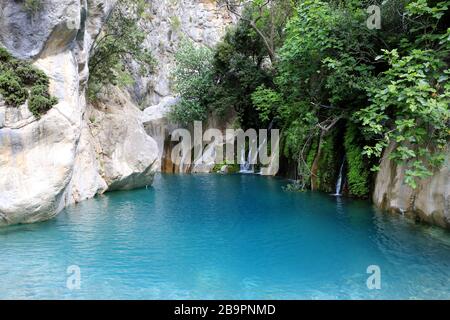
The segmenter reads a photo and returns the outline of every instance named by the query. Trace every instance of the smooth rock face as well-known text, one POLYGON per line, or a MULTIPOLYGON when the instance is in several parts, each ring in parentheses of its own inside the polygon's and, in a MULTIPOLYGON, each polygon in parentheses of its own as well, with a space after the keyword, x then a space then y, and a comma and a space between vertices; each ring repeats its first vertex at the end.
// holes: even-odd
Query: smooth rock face
POLYGON ((77 0, 61 0, 55 1, 40 1, 42 8, 35 13, 27 12, 24 6, 24 1, 1 1, 0 6, 0 42, 9 49, 12 54, 19 58, 26 59, 34 58, 41 54, 44 49, 48 49, 49 55, 65 51, 77 34, 80 24, 81 1, 77 0))
POLYGON ((63 116, 57 106, 39 121, 34 122, 20 129, 0 128, 0 225, 34 222, 51 218, 64 207, 63 196, 66 185, 70 181, 75 155, 77 136, 77 128, 70 123, 68 119, 63 116))
POLYGON ((171 160, 171 148, 172 144, 170 140, 170 134, 179 126, 176 124, 171 122, 168 118, 168 114, 172 105, 177 103, 179 99, 174 97, 169 96, 162 99, 159 104, 145 109, 143 112, 143 116, 142 121, 146 131, 156 142, 158 147, 158 156, 155 165, 158 171, 167 172, 174 172, 175 170, 174 165, 171 160))
POLYGON ((155 170, 154 165, 158 152, 156 143, 144 130, 141 111, 117 89, 111 97, 106 97, 97 109, 86 104, 85 90, 88 73, 89 51, 115 1, 85 0, 46 0, 37 16, 31 17, 25 12, 20 1, 1 1, 0 6, 0 43, 18 58, 33 58, 36 66, 46 72, 50 79, 50 93, 58 98, 59 103, 38 120, 28 110, 27 105, 16 108, 6 106, 0 96, 0 225, 37 222, 52 218, 66 206, 92 197, 105 191, 140 187, 150 184, 155 170), (92 117, 98 119, 93 124, 92 117))
POLYGON ((80 131, 82 107, 79 96, 78 69, 73 54, 69 51, 37 60, 36 65, 47 72, 51 80, 50 92, 58 98, 59 103, 38 120, 28 111, 26 105, 19 108, 6 107, 4 127, 0 129, 0 217, 0 225, 6 224, 27 223, 35 222, 52 218, 65 206, 64 195, 72 174, 80 131))
POLYGON ((125 94, 116 89, 112 89, 108 95, 108 100, 105 102, 100 102, 95 108, 90 106, 89 115, 91 132, 93 137, 93 142, 97 151, 101 175, 108 185, 108 190, 130 189, 147 186, 152 183, 158 157, 158 147, 156 141, 147 134, 142 123, 143 117, 143 112, 136 107, 125 94))
MULTIPOLYGON (((432 177, 422 180, 415 191, 404 183, 405 172, 405 168, 397 165, 386 156, 382 159, 380 170, 377 176, 373 199, 374 203, 382 209, 406 215, 418 220, 448 228, 450 228, 450 153, 448 153, 447 158, 444 164, 432 177)), ((391 145, 386 152, 387 153, 394 147, 391 145)))

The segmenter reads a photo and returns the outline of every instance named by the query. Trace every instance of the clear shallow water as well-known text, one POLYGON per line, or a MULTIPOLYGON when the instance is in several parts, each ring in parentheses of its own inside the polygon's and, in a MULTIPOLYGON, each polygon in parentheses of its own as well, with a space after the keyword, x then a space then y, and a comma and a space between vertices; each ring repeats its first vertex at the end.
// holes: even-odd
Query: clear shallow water
POLYGON ((281 190, 286 181, 249 175, 220 176, 216 175, 162 175, 157 177, 152 189, 112 193, 67 209, 54 220, 40 224, 17 226, 0 229, 0 298, 109 299, 335 299, 408 299, 450 298, 450 234, 440 229, 418 225, 401 217, 377 213, 368 202, 346 200, 319 193, 288 193, 281 190), (81 267, 81 289, 76 292, 66 289, 67 269, 71 264, 81 267), (368 290, 366 269, 370 265, 378 265, 381 269, 381 290, 368 290))

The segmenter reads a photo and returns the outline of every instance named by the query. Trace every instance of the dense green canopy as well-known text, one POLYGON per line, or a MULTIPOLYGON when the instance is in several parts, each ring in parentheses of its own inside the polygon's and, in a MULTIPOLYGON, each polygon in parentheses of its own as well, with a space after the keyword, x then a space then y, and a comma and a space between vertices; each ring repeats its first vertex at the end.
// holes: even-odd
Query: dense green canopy
MULTIPOLYGON (((380 17, 370 6, 376 4, 371 1, 306 0, 300 1, 280 0, 276 1, 250 1, 239 10, 240 1, 224 1, 232 12, 240 16, 239 24, 229 30, 225 38, 210 55, 203 66, 196 64, 193 69, 198 68, 197 77, 188 79, 179 76, 179 68, 175 77, 182 99, 177 111, 186 110, 183 122, 204 119, 208 112, 226 116, 230 109, 237 111, 242 127, 267 127, 270 122, 282 129, 284 155, 298 164, 298 179, 304 180, 303 187, 321 181, 319 157, 329 165, 332 161, 325 161, 328 151, 335 158, 341 149, 347 157, 349 186, 351 194, 362 196, 369 192, 370 169, 377 170, 376 159, 380 158, 389 144, 394 147, 389 157, 407 166, 406 182, 415 189, 418 179, 431 175, 434 169, 442 165, 449 138, 449 121, 450 85, 448 80, 450 57, 449 1, 416 0, 412 1, 392 0, 379 3, 380 17), (380 19, 380 29, 372 28, 373 19, 380 19), (200 91, 197 81, 202 83, 200 91)), ((180 49, 186 55, 198 56, 201 49, 191 45, 180 49)), ((179 59, 184 69, 189 69, 189 60, 179 59)))

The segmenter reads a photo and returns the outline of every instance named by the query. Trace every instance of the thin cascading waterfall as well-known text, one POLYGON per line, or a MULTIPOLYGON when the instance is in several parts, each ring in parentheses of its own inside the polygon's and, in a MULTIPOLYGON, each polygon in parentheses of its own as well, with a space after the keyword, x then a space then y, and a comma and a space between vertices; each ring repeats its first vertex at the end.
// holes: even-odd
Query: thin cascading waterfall
POLYGON ((248 158, 245 167, 245 171, 249 173, 254 173, 253 163, 252 154, 253 156, 252 147, 250 144, 249 149, 248 158))
POLYGON ((251 144, 250 146, 248 155, 246 160, 245 155, 245 148, 241 149, 241 158, 240 173, 254 173, 253 165, 251 164, 252 162, 252 153, 253 155, 251 144))
POLYGON ((245 170, 246 163, 245 156, 245 148, 242 148, 241 151, 241 155, 240 168, 240 172, 244 172, 245 170))
POLYGON ((342 186, 344 170, 345 158, 345 156, 340 167, 339 176, 336 185, 336 191, 335 196, 341 196, 342 186))

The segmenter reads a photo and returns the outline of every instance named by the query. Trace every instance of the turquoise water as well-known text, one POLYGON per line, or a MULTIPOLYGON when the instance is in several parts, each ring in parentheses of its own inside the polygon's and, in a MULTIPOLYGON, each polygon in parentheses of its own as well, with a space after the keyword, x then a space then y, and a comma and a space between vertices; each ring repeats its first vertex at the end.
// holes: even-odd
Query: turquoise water
POLYGON ((40 224, 17 226, 0 229, 0 298, 111 299, 326 299, 396 299, 411 299, 450 298, 450 234, 440 229, 418 225, 404 218, 376 212, 368 202, 341 199, 320 193, 291 193, 282 191, 283 180, 247 175, 222 176, 218 175, 159 175, 151 189, 113 193, 87 201, 67 209, 54 220, 40 224), (81 271, 81 290, 70 290, 66 287, 67 267, 77 264, 81 271), (365 282, 369 276, 366 272, 368 265, 379 265, 381 272, 381 290, 369 290, 365 282))

